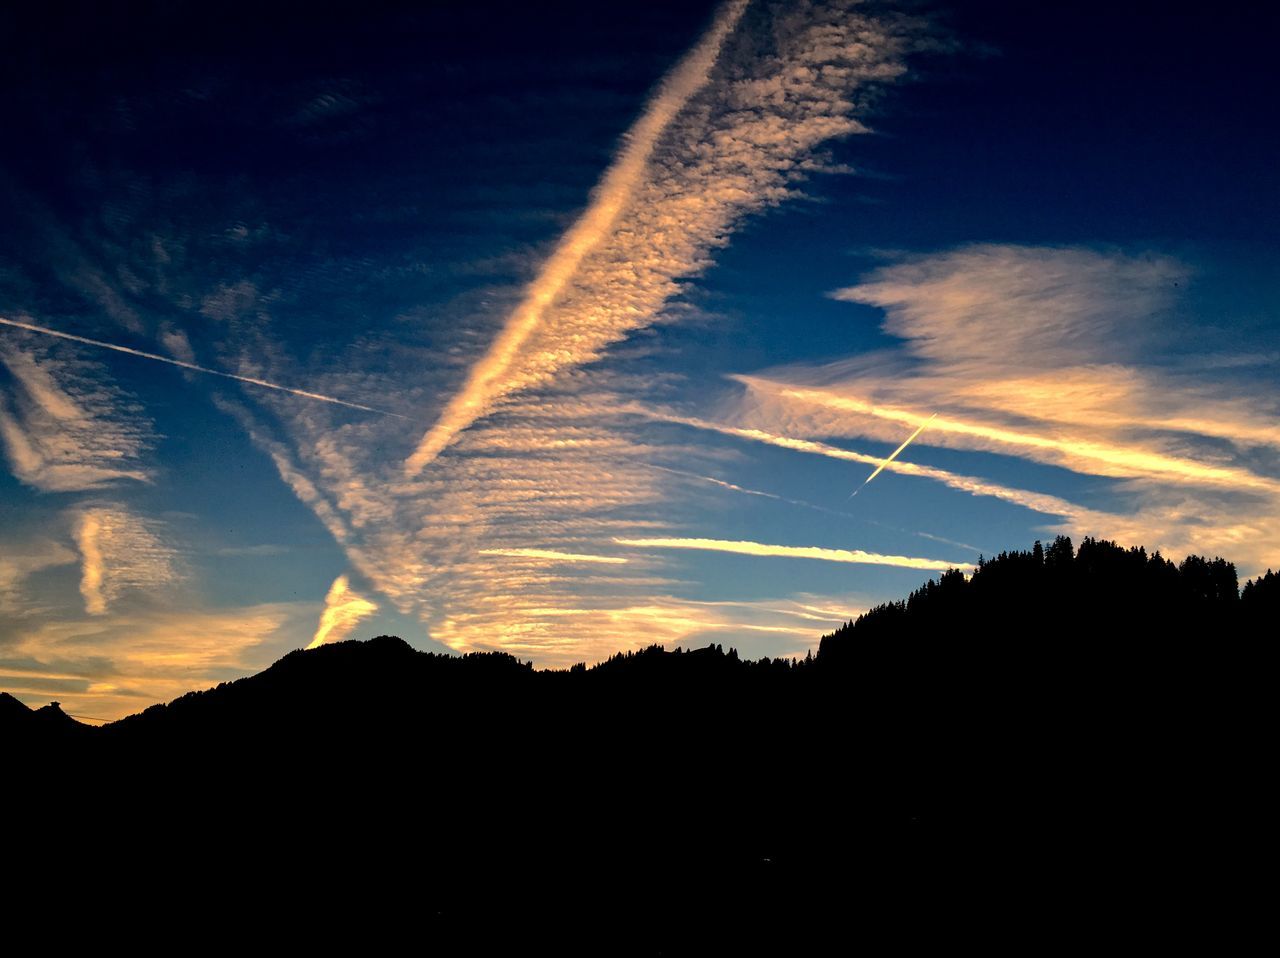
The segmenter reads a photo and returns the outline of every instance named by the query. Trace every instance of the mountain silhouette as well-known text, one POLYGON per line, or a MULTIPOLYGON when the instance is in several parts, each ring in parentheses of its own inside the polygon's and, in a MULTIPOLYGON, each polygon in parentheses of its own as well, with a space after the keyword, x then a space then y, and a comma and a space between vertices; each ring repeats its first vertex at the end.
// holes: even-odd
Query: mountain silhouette
POLYGON ((948 571, 902 600, 879 605, 822 639, 816 656, 748 662, 717 644, 691 652, 652 647, 564 671, 538 671, 505 652, 433 655, 389 635, 290 653, 262 673, 178 698, 98 729, 0 695, 10 793, 25 792, 27 821, 66 854, 85 843, 112 855, 129 878, 147 885, 155 867, 210 895, 215 884, 200 855, 255 861, 235 879, 254 902, 297 908, 339 886, 342 908, 406 909, 481 949, 513 921, 527 933, 549 913, 563 916, 549 939, 563 950, 655 953, 816 949, 833 930, 930 947, 982 930, 1009 935, 1038 921, 1064 941, 1101 917, 1179 916, 1184 941, 1224 933, 1213 923, 1191 928, 1189 917, 1238 896, 1239 855, 1272 817, 1265 731, 1280 577, 1271 571, 1240 589, 1230 562, 1191 556, 1178 563, 1108 541, 1060 539, 982 560, 971 576, 948 571))

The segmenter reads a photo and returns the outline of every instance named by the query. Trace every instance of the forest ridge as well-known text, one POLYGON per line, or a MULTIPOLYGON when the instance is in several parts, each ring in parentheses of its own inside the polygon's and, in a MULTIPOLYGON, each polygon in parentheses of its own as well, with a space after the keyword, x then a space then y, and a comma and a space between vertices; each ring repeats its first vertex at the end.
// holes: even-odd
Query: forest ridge
MULTIPOLYGON (((798 659, 741 660, 735 649, 714 645, 691 652, 654 645, 638 651, 619 652, 597 665, 539 672, 506 652, 489 652, 452 656, 416 652, 395 637, 378 637, 366 651, 356 651, 363 642, 349 641, 313 650, 292 652, 261 674, 185 695, 171 703, 157 705, 107 726, 106 738, 134 737, 145 729, 189 721, 204 710, 231 707, 254 691, 313 681, 339 695, 340 677, 361 657, 365 668, 380 663, 397 672, 412 661, 409 673, 445 681, 483 682, 489 677, 534 676, 550 690, 562 690, 586 675, 607 685, 620 681, 658 682, 741 679, 753 685, 784 675, 835 674, 864 667, 887 668, 893 663, 932 668, 922 655, 970 642, 970 649, 1007 647, 1058 638, 1115 639, 1109 654, 1117 662, 1148 642, 1206 642, 1213 639, 1239 640, 1275 621, 1280 608, 1280 573, 1270 570, 1239 587, 1236 566, 1224 559, 1190 555, 1177 564, 1158 553, 1086 536, 1077 549, 1069 537, 1059 536, 1051 543, 980 558, 971 576, 954 569, 926 582, 904 599, 878 605, 821 639, 817 654, 798 659)), ((10 729, 28 728, 35 734, 85 728, 52 706, 33 712, 5 693, 0 718, 10 729)))
POLYGON ((1239 589, 1231 562, 1190 557, 1179 563, 1102 540, 1057 541, 984 559, 969 578, 954 570, 824 636, 815 656, 749 662, 717 645, 683 653, 654 646, 569 670, 539 671, 503 652, 438 656, 388 636, 292 652, 259 674, 181 697, 98 729, 78 724, 51 705, 34 712, 0 695, 0 720, 18 845, 39 861, 109 860, 121 891, 146 886, 156 902, 216 902, 225 890, 205 857, 251 846, 263 865, 237 877, 236 894, 251 907, 313 908, 316 876, 360 876, 341 888, 345 905, 419 915, 471 942, 492 931, 495 912, 591 951, 590 925, 538 923, 566 903, 607 929, 626 929, 636 953, 703 953, 731 942, 739 953, 804 951, 803 935, 832 921, 939 944, 963 921, 1000 929, 1082 894, 1137 915, 1142 901, 1186 903, 1198 915, 1214 896, 1237 900, 1235 849, 1248 848, 1272 814, 1267 774, 1272 631, 1280 606, 1280 575, 1270 571, 1239 589), (662 898, 638 924, 634 903, 662 898), (712 938, 673 940, 693 927, 712 938))

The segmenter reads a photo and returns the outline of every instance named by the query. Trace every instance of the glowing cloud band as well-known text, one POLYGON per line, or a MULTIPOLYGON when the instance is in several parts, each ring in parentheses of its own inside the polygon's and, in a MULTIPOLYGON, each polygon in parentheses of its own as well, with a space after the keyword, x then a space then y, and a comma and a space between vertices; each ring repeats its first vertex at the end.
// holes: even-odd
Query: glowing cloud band
POLYGON ((534 559, 549 561, 597 563, 606 564, 626 564, 627 558, 587 554, 579 554, 532 548, 494 548, 479 550, 479 554, 484 555, 534 559))
POLYGON ((801 547, 768 544, 746 541, 721 540, 701 538, 614 538, 614 542, 620 545, 644 548, 687 549, 716 551, 765 557, 801 558, 846 563, 880 565, 926 570, 939 571, 955 568, 971 572, 975 567, 971 564, 957 563, 933 559, 871 553, 860 550, 847 550, 805 546, 801 547))
POLYGON ((325 606, 316 632, 307 649, 312 649, 331 641, 337 641, 346 637, 360 621, 378 611, 378 606, 350 589, 348 576, 343 575, 335 579, 325 598, 325 606))
POLYGON ((573 278, 584 258, 602 244, 644 177, 646 166, 658 139, 693 95, 706 85, 725 39, 739 22, 748 0, 733 0, 723 8, 704 37, 667 77, 657 94, 627 134, 625 145, 596 189, 588 208, 564 237, 485 356, 472 369, 462 390, 451 400, 436 424, 426 433, 404 466, 406 476, 415 477, 461 433, 489 410, 493 402, 514 389, 505 379, 522 347, 539 326, 546 311, 573 278))

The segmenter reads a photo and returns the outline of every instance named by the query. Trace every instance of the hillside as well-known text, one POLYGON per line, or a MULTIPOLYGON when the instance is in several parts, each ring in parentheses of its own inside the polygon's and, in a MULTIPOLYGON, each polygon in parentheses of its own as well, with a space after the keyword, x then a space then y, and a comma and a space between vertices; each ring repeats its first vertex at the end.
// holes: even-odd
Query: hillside
POLYGON ((568 671, 536 671, 505 653, 435 656, 388 636, 291 653, 258 675, 187 695, 101 729, 55 738, 4 701, 9 777, 41 796, 36 816, 57 819, 61 836, 87 805, 130 850, 171 862, 170 843, 217 849, 251 836, 276 848, 294 880, 312 869, 371 875, 397 860, 450 916, 470 915, 475 893, 493 883, 532 890, 563 882, 596 909, 614 907, 617 895, 660 888, 672 896, 666 914, 688 918, 698 889, 791 907, 856 900, 859 913, 884 917, 919 899, 958 910, 980 906, 958 890, 969 880, 1019 900, 1029 889, 1008 883, 1010 868, 1066 888, 1086 879, 1098 894, 1119 893, 1134 868, 1154 887, 1219 861, 1223 843, 1245 834, 1263 812, 1260 753, 1280 577, 1271 572, 1239 591, 1231 563, 1192 557, 1179 563, 1105 542, 1063 540, 984 560, 969 579, 953 571, 823 637, 818 654, 803 661, 745 661, 717 646, 686 653, 653 647, 568 671))

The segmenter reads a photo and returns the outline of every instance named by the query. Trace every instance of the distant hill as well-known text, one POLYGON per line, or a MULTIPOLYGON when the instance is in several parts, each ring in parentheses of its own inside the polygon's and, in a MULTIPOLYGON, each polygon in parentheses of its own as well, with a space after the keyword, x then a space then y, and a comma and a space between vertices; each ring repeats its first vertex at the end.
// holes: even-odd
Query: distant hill
MULTIPOLYGON (((747 662, 717 646, 686 653, 651 647, 566 671, 537 671, 506 653, 437 656, 388 636, 291 653, 262 673, 177 699, 96 730, 0 698, 8 779, 38 799, 32 812, 72 847, 89 833, 132 861, 159 861, 188 874, 190 849, 271 848, 286 899, 313 875, 361 876, 354 894, 429 901, 442 922, 482 922, 494 894, 514 915, 561 907, 624 920, 642 900, 660 901, 633 935, 640 951, 670 951, 673 928, 706 925, 708 896, 757 909, 833 909, 854 923, 902 922, 902 934, 937 943, 917 912, 973 923, 995 907, 1029 916, 1087 887, 1095 898, 1108 901, 1223 891, 1203 886, 1270 810, 1264 755, 1280 577, 1270 572, 1238 590, 1235 568, 1225 560, 1190 557, 1178 563, 1102 540, 1058 541, 983 560, 971 576, 949 571, 900 601, 881 605, 823 639, 815 657, 747 662)), ((733 926, 736 941, 790 948, 798 928, 772 921, 733 926)))

